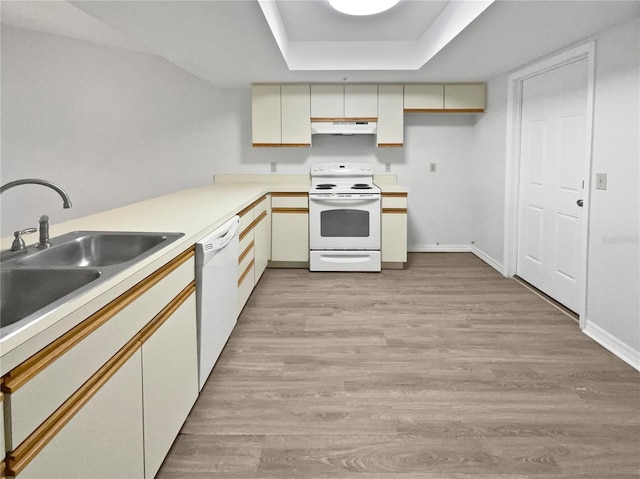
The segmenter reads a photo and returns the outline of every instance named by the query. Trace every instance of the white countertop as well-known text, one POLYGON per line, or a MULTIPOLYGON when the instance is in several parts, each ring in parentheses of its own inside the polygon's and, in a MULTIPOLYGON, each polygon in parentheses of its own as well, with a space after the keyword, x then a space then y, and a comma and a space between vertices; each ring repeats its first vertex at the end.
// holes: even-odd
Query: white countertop
MULTIPOLYGON (((149 257, 142 260, 71 301, 24 327, 0 339, 0 376, 14 367, 129 289, 144 278, 207 235, 235 214, 266 193, 275 192, 306 192, 309 188, 308 176, 292 177, 285 182, 259 181, 244 182, 237 180, 242 175, 234 175, 234 180, 225 179, 204 187, 186 190, 50 226, 50 234, 52 238, 68 232, 82 230, 107 231, 128 231, 181 232, 185 235, 149 257)), ((379 185, 383 191, 409 191, 394 184, 379 185)), ((12 239, 8 237, 1 240, 1 249, 9 249, 12 239)))

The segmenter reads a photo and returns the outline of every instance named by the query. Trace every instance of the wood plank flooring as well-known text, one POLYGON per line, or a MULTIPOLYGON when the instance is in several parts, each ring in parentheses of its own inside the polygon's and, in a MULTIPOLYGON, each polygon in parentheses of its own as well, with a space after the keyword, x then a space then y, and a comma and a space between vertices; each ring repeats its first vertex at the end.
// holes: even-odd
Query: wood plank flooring
POLYGON ((399 478, 640 478, 640 374, 580 332, 576 322, 515 281, 505 278, 471 254, 412 253, 406 270, 375 273, 311 273, 305 270, 267 270, 246 306, 236 328, 157 477, 161 479, 185 478, 399 478))

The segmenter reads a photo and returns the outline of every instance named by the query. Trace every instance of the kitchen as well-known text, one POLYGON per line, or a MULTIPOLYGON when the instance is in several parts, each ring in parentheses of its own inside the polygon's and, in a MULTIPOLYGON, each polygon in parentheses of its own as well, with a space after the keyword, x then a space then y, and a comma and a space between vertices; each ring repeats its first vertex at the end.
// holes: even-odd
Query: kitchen
POLYGON ((638 263, 638 146, 637 142, 638 120, 638 10, 636 2, 498 2, 420 70, 401 72, 288 72, 259 6, 252 2, 201 2, 186 11, 176 3, 131 4, 120 11, 108 2, 98 2, 88 15, 81 4, 48 5, 30 2, 21 6, 36 9, 30 17, 22 11, 10 16, 3 1, 2 32, 2 183, 18 178, 40 177, 52 180, 69 190, 75 206, 65 211, 46 189, 9 193, 2 195, 2 237, 29 225, 45 212, 50 216, 53 236, 58 223, 172 192, 209 184, 214 174, 270 174, 272 162, 276 164, 277 174, 308 174, 313 163, 357 157, 383 173, 387 164, 400 183, 409 188, 409 252, 473 252, 500 272, 504 264, 505 172, 508 73, 588 39, 595 39, 597 57, 592 171, 609 173, 609 190, 592 193, 587 319, 602 334, 598 338, 637 367, 640 342, 638 327, 638 270, 628 266, 638 263), (487 109, 483 115, 405 115, 405 147, 397 149, 376 149, 370 137, 318 137, 310 149, 251 149, 251 82, 342 82, 346 75, 348 82, 488 82, 487 109), (563 28, 567 18, 580 18, 572 28, 563 28), (199 63, 201 70, 191 62, 207 57, 212 61, 199 63), (436 163, 436 173, 427 171, 429 163, 436 163), (49 26, 42 18, 61 20, 49 26), (184 52, 193 49, 196 59, 184 52))

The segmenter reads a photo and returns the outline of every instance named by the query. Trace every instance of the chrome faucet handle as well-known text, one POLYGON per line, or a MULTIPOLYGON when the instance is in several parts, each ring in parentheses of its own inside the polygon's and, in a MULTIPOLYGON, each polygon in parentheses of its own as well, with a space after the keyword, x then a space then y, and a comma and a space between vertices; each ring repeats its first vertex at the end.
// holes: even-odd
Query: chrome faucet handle
POLYGON ((34 233, 39 230, 36 228, 28 228, 23 230, 17 231, 14 232, 14 240, 10 249, 10 251, 23 251, 26 247, 24 240, 23 240, 21 235, 34 233))
POLYGON ((39 220, 39 243, 35 245, 37 249, 48 249, 51 245, 49 239, 49 217, 46 215, 42 215, 39 220))

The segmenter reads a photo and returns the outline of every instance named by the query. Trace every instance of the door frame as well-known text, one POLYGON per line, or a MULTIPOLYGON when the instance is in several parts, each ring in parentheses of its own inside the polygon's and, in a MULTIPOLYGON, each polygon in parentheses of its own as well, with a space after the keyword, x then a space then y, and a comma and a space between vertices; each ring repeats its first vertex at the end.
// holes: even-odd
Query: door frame
POLYGON ((504 254, 504 276, 509 277, 516 275, 517 268, 520 180, 520 168, 521 126, 523 91, 523 82, 529 78, 583 59, 587 61, 588 78, 587 89, 586 131, 586 150, 584 170, 585 173, 583 195, 584 204, 581 232, 581 245, 580 272, 581 278, 578 316, 581 330, 586 326, 587 295, 588 235, 589 230, 593 128, 593 120, 595 81, 595 41, 590 41, 551 56, 524 67, 508 75, 507 127, 505 209, 504 254))

